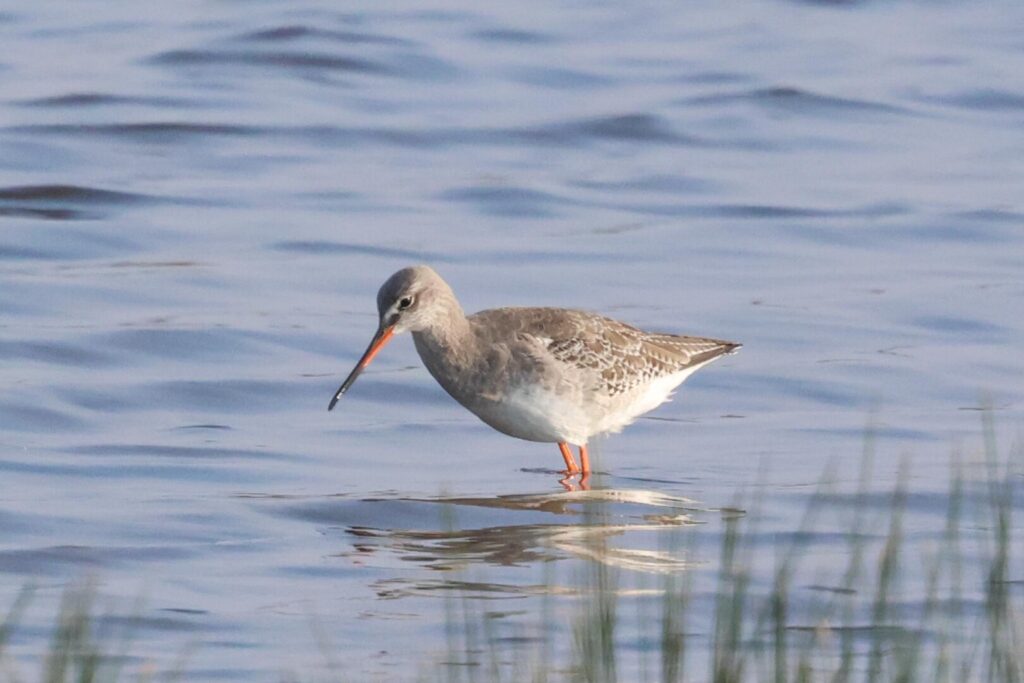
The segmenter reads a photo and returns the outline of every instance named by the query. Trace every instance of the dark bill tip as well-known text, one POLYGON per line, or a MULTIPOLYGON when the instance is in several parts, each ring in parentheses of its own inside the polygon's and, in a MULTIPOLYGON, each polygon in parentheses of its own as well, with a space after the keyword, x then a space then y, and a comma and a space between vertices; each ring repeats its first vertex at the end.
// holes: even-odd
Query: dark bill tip
POLYGON ((394 333, 394 325, 378 329, 363 355, 336 392, 329 404, 328 411, 332 410, 340 399, 348 390, 363 371, 370 363, 380 350, 392 337, 394 333))

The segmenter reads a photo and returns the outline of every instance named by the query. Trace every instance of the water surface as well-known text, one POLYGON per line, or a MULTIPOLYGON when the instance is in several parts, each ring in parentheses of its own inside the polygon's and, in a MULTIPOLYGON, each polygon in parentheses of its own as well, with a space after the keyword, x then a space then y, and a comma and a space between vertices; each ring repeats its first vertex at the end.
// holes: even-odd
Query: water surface
MULTIPOLYGON (((530 647, 543 640, 541 596, 553 595, 554 623, 566 628, 577 605, 570 583, 596 561, 621 571, 623 600, 635 602, 664 575, 689 571, 709 591, 726 507, 757 497, 758 538, 768 548, 792 532, 826 468, 837 491, 855 489, 866 423, 875 421, 879 446, 870 488, 879 496, 893 488, 901 459, 911 457, 909 542, 927 544, 942 527, 950 453, 979 451, 979 404, 994 406, 999 442, 1010 447, 1021 427, 1024 269, 1024 47, 1018 3, 755 2, 672 5, 448 3, 434 8, 306 1, 284 5, 194 2, 142 7, 99 2, 21 4, 0 14, 0 464, 0 606, 31 582, 37 597, 7 649, 28 672, 45 650, 61 589, 84 576, 95 576, 101 606, 122 617, 141 609, 132 662, 164 671, 182 665, 189 680, 273 680, 330 666, 316 635, 322 631, 354 679, 406 677, 446 657, 444 596, 455 591, 512 604, 499 618, 530 647), (745 349, 694 376, 673 402, 594 449, 600 473, 591 494, 566 494, 558 484, 556 448, 500 437, 453 403, 431 380, 406 339, 393 343, 331 415, 325 405, 375 328, 375 290, 391 271, 417 261, 431 263, 450 281, 468 310, 513 304, 588 307, 647 328, 736 339, 745 349)), ((844 566, 834 555, 848 521, 838 500, 807 553, 816 572, 844 566)), ((633 602, 626 602, 621 636, 627 648, 645 649, 633 602)))

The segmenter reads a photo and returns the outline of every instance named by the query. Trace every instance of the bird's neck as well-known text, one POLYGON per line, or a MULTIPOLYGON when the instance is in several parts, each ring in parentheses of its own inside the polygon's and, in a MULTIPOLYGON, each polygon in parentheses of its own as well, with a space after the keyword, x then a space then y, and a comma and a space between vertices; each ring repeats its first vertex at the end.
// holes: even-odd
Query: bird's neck
POLYGON ((429 370, 436 376, 436 371, 442 370, 450 374, 454 370, 459 370, 471 365, 476 353, 476 340, 469 321, 459 304, 453 299, 450 305, 443 307, 434 323, 429 327, 412 333, 416 347, 429 370))

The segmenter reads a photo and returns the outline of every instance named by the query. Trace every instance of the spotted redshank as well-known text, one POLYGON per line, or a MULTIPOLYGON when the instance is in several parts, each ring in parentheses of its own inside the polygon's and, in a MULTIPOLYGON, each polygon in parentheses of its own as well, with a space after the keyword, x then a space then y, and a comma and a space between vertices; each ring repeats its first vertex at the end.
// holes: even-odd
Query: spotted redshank
POLYGON ((429 266, 414 266, 397 271, 383 285, 376 296, 380 323, 366 351, 328 404, 331 410, 378 353, 396 334, 410 330, 417 350, 428 371, 451 396, 487 424, 501 432, 524 440, 558 443, 568 474, 591 472, 587 443, 592 436, 617 432, 643 414, 662 404, 691 373, 722 356, 736 351, 741 344, 714 339, 646 332, 612 319, 584 311, 553 308, 499 308, 466 316, 449 285, 429 266), (575 463, 570 444, 578 445, 582 469, 575 463))

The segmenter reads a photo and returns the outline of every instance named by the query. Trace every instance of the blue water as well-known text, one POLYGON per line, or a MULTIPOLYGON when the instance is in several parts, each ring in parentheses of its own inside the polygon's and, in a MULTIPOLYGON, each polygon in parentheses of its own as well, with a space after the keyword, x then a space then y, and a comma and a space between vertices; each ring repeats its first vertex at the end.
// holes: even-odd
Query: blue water
MULTIPOLYGON (((561 580, 594 560, 579 541, 580 507, 560 497, 557 449, 495 434, 451 401, 424 371, 408 339, 393 342, 332 414, 325 405, 375 329, 375 290, 394 269, 429 262, 449 280, 468 311, 503 305, 555 305, 594 309, 646 328, 740 340, 745 349, 694 376, 672 403, 597 447, 595 489, 638 492, 635 499, 604 501, 608 532, 624 550, 663 551, 665 535, 696 536, 694 571, 712 576, 723 508, 744 491, 761 490, 759 528, 767 543, 792 530, 826 469, 844 492, 855 488, 866 425, 874 421, 878 437, 872 492, 891 491, 902 459, 911 458, 910 510, 923 539, 942 528, 950 453, 980 450, 979 405, 993 406, 999 443, 1010 449, 1022 425, 1024 314, 1024 6, 1014 2, 486 3, 413 4, 195 2, 139 5, 99 1, 0 5, 0 604, 3 610, 25 584, 36 584, 36 596, 7 650, 23 672, 37 670, 63 587, 92 576, 102 612, 140 617, 129 670, 184 668, 188 680, 276 680, 330 668, 315 633, 322 629, 353 679, 413 677, 421 664, 444 660, 444 590, 471 580, 520 604, 507 620, 528 631, 540 617, 532 597, 551 559, 561 580), (698 526, 651 524, 661 514, 690 516, 698 526), (450 544, 431 537, 455 525, 450 544)), ((616 557, 628 583, 684 568, 669 555, 616 557)), ((823 571, 832 567, 844 522, 830 519, 809 554, 823 571)))

